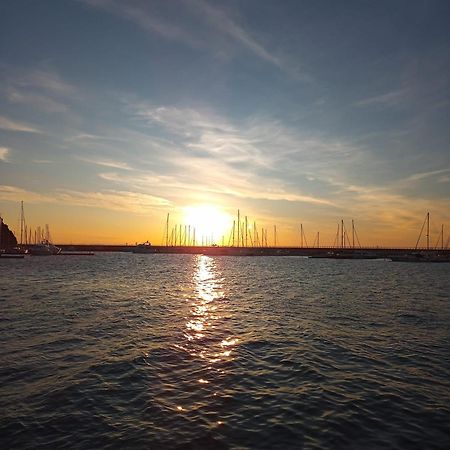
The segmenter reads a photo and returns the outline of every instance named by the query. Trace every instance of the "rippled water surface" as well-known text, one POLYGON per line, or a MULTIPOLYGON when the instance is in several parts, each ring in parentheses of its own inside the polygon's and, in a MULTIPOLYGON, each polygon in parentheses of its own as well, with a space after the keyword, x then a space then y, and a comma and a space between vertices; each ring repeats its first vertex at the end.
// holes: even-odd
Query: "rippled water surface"
POLYGON ((216 257, 181 255, 98 254, 93 257, 39 257, 0 261, 0 438, 2 448, 186 448, 281 448, 450 448, 450 264, 428 264, 310 259, 295 257, 216 257))

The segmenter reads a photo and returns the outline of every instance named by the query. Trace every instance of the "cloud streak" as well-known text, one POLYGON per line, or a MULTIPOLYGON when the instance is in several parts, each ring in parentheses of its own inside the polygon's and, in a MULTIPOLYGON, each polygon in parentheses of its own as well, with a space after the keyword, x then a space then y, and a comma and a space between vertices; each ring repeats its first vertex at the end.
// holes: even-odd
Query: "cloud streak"
POLYGON ((323 169, 330 165, 329 158, 339 159, 345 154, 349 160, 354 149, 341 143, 296 134, 276 121, 252 119, 238 125, 209 110, 152 105, 140 102, 135 104, 126 104, 127 110, 132 116, 133 123, 137 118, 149 135, 143 131, 138 140, 131 135, 129 139, 134 149, 145 146, 147 141, 153 142, 152 133, 165 132, 166 140, 159 142, 160 149, 152 152, 152 161, 134 161, 131 167, 136 167, 131 174, 99 173, 100 178, 113 183, 140 188, 151 186, 164 191, 171 190, 174 196, 203 191, 209 194, 235 197, 235 202, 244 199, 297 202, 319 205, 332 205, 333 201, 308 191, 304 191, 293 181, 300 175, 306 179, 310 170, 323 169), (305 162, 310 162, 309 166, 305 168, 305 162))
POLYGON ((41 131, 34 127, 26 123, 8 118, 4 116, 0 116, 0 129, 8 131, 18 132, 35 133, 41 133, 41 131))
POLYGON ((64 204, 83 207, 100 208, 116 211, 125 211, 140 214, 144 214, 156 208, 167 207, 171 205, 169 201, 161 197, 150 195, 146 193, 107 189, 100 191, 86 191, 86 192, 74 190, 58 189, 51 195, 28 190, 16 186, 6 185, 0 185, 0 200, 18 202, 22 200, 28 203, 41 203, 64 204))
POLYGON ((144 7, 141 5, 133 5, 133 1, 129 2, 124 2, 112 0, 80 0, 84 3, 94 8, 100 9, 104 10, 121 18, 129 20, 147 32, 155 33, 166 39, 180 41, 195 48, 202 46, 201 41, 194 38, 190 32, 186 32, 183 28, 168 22, 157 16, 155 9, 149 10, 150 6, 144 7))
POLYGON ((246 31, 243 27, 239 25, 228 16, 224 11, 214 7, 206 1, 200 0, 185 0, 187 4, 195 8, 200 15, 205 18, 210 25, 215 29, 231 37, 236 42, 244 47, 258 57, 273 65, 283 69, 284 66, 280 59, 274 55, 269 51, 246 31))
POLYGON ((438 175, 450 172, 450 167, 446 168, 432 171, 415 173, 411 175, 404 180, 402 181, 407 182, 416 181, 424 179, 438 175))
MULTIPOLYGON (((164 38, 182 43, 196 49, 201 48, 208 48, 218 54, 223 54, 223 39, 227 39, 238 47, 246 50, 256 57, 277 68, 298 76, 300 72, 284 59, 275 54, 248 32, 244 27, 234 20, 223 10, 218 8, 203 0, 184 0, 180 3, 185 4, 185 9, 188 16, 194 13, 202 29, 196 33, 190 24, 164 20, 158 13, 157 9, 154 5, 150 6, 131 1, 123 2, 112 0, 80 0, 84 3, 94 8, 101 9, 132 22, 147 32, 155 33, 164 38), (205 38, 205 33, 213 36, 220 36, 219 40, 205 38)), ((309 79, 308 75, 304 74, 300 78, 309 79)))
POLYGON ((14 72, 12 75, 14 85, 24 88, 35 88, 48 93, 63 96, 72 96, 77 90, 74 86, 63 80, 57 73, 50 70, 35 69, 25 73, 23 72, 19 74, 14 72))
POLYGON ((0 147, 0 161, 7 162, 8 160, 8 155, 10 152, 10 150, 8 148, 4 147, 0 147))
POLYGON ((355 106, 363 107, 370 106, 397 106, 403 103, 411 93, 409 89, 404 88, 395 90, 374 96, 362 99, 356 102, 355 106))
POLYGON ((132 169, 127 163, 119 161, 105 160, 101 160, 79 156, 74 157, 80 161, 95 165, 124 170, 132 170, 132 169))

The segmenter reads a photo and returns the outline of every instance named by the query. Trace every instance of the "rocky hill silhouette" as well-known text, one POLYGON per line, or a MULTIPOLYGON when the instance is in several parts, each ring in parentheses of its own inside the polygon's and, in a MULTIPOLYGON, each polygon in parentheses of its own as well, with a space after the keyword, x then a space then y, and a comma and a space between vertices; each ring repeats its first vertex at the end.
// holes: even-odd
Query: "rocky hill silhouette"
POLYGON ((10 249, 16 246, 17 246, 17 240, 14 234, 9 228, 7 224, 3 222, 0 222, 0 249, 10 249))

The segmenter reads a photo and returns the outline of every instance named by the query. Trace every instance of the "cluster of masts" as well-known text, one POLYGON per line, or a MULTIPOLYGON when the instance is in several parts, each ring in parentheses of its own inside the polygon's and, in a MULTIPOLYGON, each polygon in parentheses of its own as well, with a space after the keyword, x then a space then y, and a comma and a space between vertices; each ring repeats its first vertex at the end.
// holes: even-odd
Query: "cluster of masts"
MULTIPOLYGON (((236 247, 268 247, 272 242, 269 241, 268 232, 267 228, 258 229, 255 220, 251 225, 246 215, 242 221, 239 209, 238 210, 237 215, 237 219, 233 220, 233 224, 228 235, 222 235, 221 240, 221 246, 236 247)), ((170 214, 167 214, 164 242, 166 246, 216 246, 220 244, 212 232, 210 235, 204 235, 198 236, 196 228, 190 225, 176 225, 169 230, 169 224, 170 214)), ((273 244, 277 247, 277 229, 274 225, 273 244)))
MULTIPOLYGON (((273 232, 269 238, 268 228, 258 228, 255 220, 252 224, 246 216, 242 217, 238 209, 237 216, 227 237, 223 235, 221 239, 221 246, 236 247, 278 247, 277 225, 273 225, 273 232)), ((169 231, 169 224, 170 214, 167 214, 165 233, 165 246, 215 246, 220 245, 213 234, 198 236, 195 227, 190 225, 176 225, 169 231)), ((34 230, 26 224, 23 201, 22 200, 20 218, 20 245, 27 245, 38 244, 43 241, 52 242, 49 225, 45 223, 45 227, 37 226, 34 230)), ((362 248, 356 228, 354 220, 351 221, 351 231, 347 229, 343 219, 338 224, 332 248, 362 248)), ((426 238, 426 250, 448 248, 450 243, 450 235, 444 245, 444 227, 442 223, 439 235, 434 247, 430 245, 430 213, 427 212, 415 246, 416 251, 418 248, 425 230, 426 238)), ((319 230, 315 235, 313 244, 309 247, 303 225, 300 224, 299 232, 300 236, 300 248, 320 248, 320 235, 319 230)))
POLYGON ((23 201, 21 202, 20 225, 20 236, 19 245, 24 246, 38 244, 44 241, 52 242, 49 226, 47 223, 44 227, 38 226, 34 229, 27 225, 25 218, 24 208, 23 201))
MULTIPOLYGON (((170 215, 167 214, 164 245, 169 246, 216 246, 218 245, 232 247, 277 247, 279 244, 277 233, 277 226, 273 225, 273 232, 269 235, 268 228, 258 228, 255 221, 251 222, 246 215, 242 217, 239 209, 228 236, 223 235, 220 243, 215 239, 214 234, 198 236, 196 233, 196 228, 190 225, 176 225, 169 230, 169 223, 170 215)), ((361 243, 355 226, 355 222, 352 218, 351 223, 351 228, 346 226, 343 219, 338 224, 332 248, 351 249, 362 248, 361 243)), ((430 215, 428 211, 426 215, 421 231, 416 243, 415 249, 417 250, 421 241, 423 232, 426 226, 426 249, 440 249, 448 248, 450 240, 450 236, 444 245, 444 225, 442 225, 438 239, 434 247, 430 246, 430 215)), ((303 224, 300 224, 299 231, 299 240, 300 248, 321 248, 320 231, 315 234, 313 243, 309 246, 306 236, 303 224)))
MULTIPOLYGON (((426 236, 426 249, 429 250, 434 247, 430 247, 430 214, 428 211, 423 222, 421 230, 416 243, 415 248, 417 250, 423 234, 425 228, 426 236)), ((442 223, 441 227, 441 231, 435 244, 434 249, 442 248, 440 249, 448 248, 450 240, 450 235, 446 242, 445 247, 444 246, 444 226, 442 223)))
MULTIPOLYGON (((252 224, 246 215, 242 217, 239 209, 237 212, 237 218, 233 220, 233 224, 227 236, 223 235, 221 239, 221 246, 236 247, 277 247, 279 244, 277 233, 277 226, 273 225, 273 233, 269 236, 268 228, 258 228, 254 220, 252 224)), ((164 246, 214 246, 219 245, 215 238, 214 234, 198 236, 195 227, 190 225, 174 225, 169 232, 170 214, 167 214, 164 242, 164 246)), ((347 230, 343 219, 338 225, 337 231, 333 246, 339 248, 361 248, 361 246, 353 219, 351 225, 351 236, 347 230)), ((308 244, 303 224, 300 224, 300 248, 309 247, 308 244)), ((320 248, 320 233, 316 232, 311 248, 320 248)))

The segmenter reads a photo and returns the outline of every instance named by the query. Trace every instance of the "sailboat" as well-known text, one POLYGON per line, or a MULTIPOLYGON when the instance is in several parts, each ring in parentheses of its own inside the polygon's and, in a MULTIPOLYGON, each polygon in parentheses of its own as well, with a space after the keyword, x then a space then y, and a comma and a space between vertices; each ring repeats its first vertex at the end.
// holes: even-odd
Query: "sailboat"
POLYGON ((450 262, 450 254, 447 250, 444 253, 443 236, 444 229, 442 224, 442 245, 441 252, 435 248, 434 249, 430 248, 430 214, 428 211, 427 213, 415 246, 415 251, 401 255, 396 255, 390 256, 390 260, 397 262, 450 262), (426 225, 426 231, 427 245, 426 250, 418 251, 418 245, 422 236, 425 225, 426 225))
POLYGON ((33 255, 34 256, 46 256, 57 255, 61 252, 61 248, 58 247, 50 243, 48 240, 44 239, 41 243, 30 246, 28 250, 29 254, 33 255))

